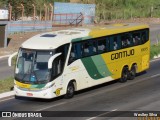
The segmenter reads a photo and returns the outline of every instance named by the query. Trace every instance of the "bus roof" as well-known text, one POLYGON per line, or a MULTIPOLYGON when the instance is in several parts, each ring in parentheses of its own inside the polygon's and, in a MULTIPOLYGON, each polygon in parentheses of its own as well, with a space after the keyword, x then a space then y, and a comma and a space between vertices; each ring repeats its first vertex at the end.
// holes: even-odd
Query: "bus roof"
POLYGON ((23 48, 32 49, 38 49, 43 50, 54 49, 64 44, 65 44, 69 43, 83 40, 87 40, 89 38, 95 38, 104 36, 109 35, 115 34, 132 31, 142 29, 149 28, 149 26, 145 24, 135 23, 129 23, 125 24, 114 24, 103 26, 91 26, 84 28, 72 28, 67 30, 63 30, 52 32, 45 33, 41 34, 39 34, 29 39, 23 43, 21 47, 23 48))

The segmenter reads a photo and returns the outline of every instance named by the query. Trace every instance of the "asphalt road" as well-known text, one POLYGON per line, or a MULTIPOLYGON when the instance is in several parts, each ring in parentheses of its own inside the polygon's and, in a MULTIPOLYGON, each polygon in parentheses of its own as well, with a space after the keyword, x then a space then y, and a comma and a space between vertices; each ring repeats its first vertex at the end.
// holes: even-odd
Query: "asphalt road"
MULTIPOLYGON (((0 111, 41 111, 39 112, 46 111, 72 111, 74 112, 65 113, 60 113, 52 112, 52 115, 55 115, 60 116, 53 119, 65 119, 72 120, 70 119, 83 120, 104 120, 108 119, 113 120, 137 120, 138 118, 137 117, 133 118, 125 118, 119 116, 125 116, 129 115, 125 112, 123 113, 119 113, 119 111, 153 111, 160 110, 160 66, 160 59, 154 61, 153 61, 152 61, 150 65, 150 69, 147 72, 137 76, 134 80, 129 80, 125 83, 120 83, 116 81, 105 84, 81 91, 76 94, 74 98, 70 99, 64 99, 63 97, 55 98, 51 100, 34 99, 24 98, 14 99, 13 97, 5 100, 0 100, 0 111), (80 116, 84 114, 85 117, 73 117, 71 118, 67 117, 60 117, 64 115, 67 116, 72 115, 72 116, 76 115, 80 116), (76 111, 91 111, 89 112, 75 112, 76 111), (115 115, 115 117, 110 117, 111 115, 115 115), (102 116, 107 116, 107 119, 106 117, 102 116), (113 112, 116 111, 118 112, 113 112)), ((45 120, 47 118, 41 118, 45 120)))

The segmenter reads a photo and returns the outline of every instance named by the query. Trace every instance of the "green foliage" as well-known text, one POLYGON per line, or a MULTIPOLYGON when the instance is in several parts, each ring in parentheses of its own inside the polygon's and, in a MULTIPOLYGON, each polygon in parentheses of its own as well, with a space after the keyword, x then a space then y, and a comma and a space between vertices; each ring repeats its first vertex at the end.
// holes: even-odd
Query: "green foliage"
POLYGON ((7 92, 7 91, 11 91, 13 89, 14 83, 14 79, 11 77, 3 80, 0 80, 0 86, 1 90, 0 88, 0 93, 7 92))
POLYGON ((150 57, 152 59, 155 57, 153 56, 158 56, 160 53, 160 43, 157 45, 153 45, 151 46, 150 57))
POLYGON ((96 0, 96 16, 100 18, 99 19, 107 20, 116 19, 128 19, 134 17, 134 18, 145 17, 160 17, 160 1, 154 0, 96 0))
POLYGON ((7 2, 11 4, 13 12, 12 11, 13 15, 13 17, 14 15, 16 20, 20 15, 21 17, 22 8, 21 4, 23 4, 25 9, 24 10, 24 15, 29 16, 32 12, 33 14, 33 9, 32 4, 34 4, 34 0, 8 0, 7 2))

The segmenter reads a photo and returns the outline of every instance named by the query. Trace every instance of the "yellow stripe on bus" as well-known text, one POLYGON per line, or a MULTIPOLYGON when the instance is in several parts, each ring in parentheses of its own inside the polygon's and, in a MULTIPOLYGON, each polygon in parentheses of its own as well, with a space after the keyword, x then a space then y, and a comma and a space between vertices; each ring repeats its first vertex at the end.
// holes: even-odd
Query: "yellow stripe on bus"
POLYGON ((15 84, 20 87, 23 88, 30 88, 31 84, 27 84, 21 83, 17 81, 16 80, 15 84))

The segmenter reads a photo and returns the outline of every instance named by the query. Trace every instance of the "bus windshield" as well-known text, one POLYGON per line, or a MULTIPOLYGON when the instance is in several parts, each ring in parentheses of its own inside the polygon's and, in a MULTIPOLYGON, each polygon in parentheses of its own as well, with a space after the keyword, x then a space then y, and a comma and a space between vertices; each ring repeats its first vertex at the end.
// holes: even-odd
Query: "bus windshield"
POLYGON ((49 69, 48 71, 48 61, 51 56, 55 54, 55 50, 49 51, 40 51, 24 49, 21 48, 19 51, 18 58, 15 71, 15 79, 17 79, 19 81, 26 83, 43 83, 49 81, 51 77, 51 73, 49 69))

